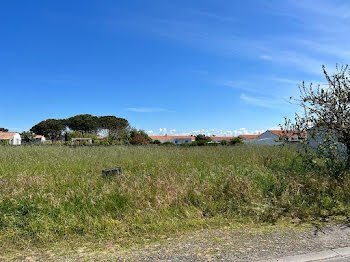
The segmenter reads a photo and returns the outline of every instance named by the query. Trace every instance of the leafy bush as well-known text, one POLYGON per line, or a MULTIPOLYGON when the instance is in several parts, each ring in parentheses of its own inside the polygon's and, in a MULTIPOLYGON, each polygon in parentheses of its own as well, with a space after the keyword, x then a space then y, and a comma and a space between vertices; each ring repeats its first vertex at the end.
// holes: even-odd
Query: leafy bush
POLYGON ((176 144, 172 142, 168 141, 163 143, 162 143, 159 145, 166 146, 176 146, 176 144))
POLYGON ((226 140, 223 140, 219 143, 222 145, 227 145, 230 143, 226 140))
POLYGON ((97 140, 97 134, 91 133, 86 133, 82 134, 81 132, 77 131, 67 131, 65 135, 65 139, 66 137, 67 141, 71 141, 72 138, 92 138, 94 141, 97 140))
POLYGON ((0 140, 0 145, 10 145, 10 142, 7 140, 0 140))
POLYGON ((229 142, 230 145, 236 145, 245 143, 242 141, 244 140, 238 137, 233 137, 235 138, 231 138, 229 142))
POLYGON ((198 141, 194 141, 189 145, 194 146, 204 146, 208 145, 208 141, 204 140, 200 140, 198 141))
POLYGON ((198 134, 200 135, 195 136, 195 141, 207 141, 207 142, 211 141, 211 138, 207 136, 204 134, 198 134))
POLYGON ((146 137, 141 134, 137 133, 135 133, 131 138, 130 144, 131 143, 133 145, 145 145, 150 143, 146 138, 146 137))

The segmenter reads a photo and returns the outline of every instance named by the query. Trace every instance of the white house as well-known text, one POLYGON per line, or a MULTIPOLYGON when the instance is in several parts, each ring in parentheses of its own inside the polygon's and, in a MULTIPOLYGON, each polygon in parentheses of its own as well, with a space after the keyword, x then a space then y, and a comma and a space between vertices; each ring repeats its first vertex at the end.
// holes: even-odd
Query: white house
POLYGON ((161 143, 170 142, 174 143, 178 145, 183 144, 189 144, 196 140, 194 136, 171 136, 165 135, 163 136, 151 136, 149 137, 153 140, 157 140, 161 142, 161 143))
POLYGON ((283 142, 299 142, 305 139, 306 139, 306 132, 285 131, 283 130, 268 130, 258 136, 255 141, 251 141, 252 144, 257 144, 274 145, 278 145, 282 143, 283 142))
POLYGON ((34 135, 34 142, 37 143, 44 143, 46 140, 44 136, 40 135, 36 135, 35 137, 34 135))
POLYGON ((21 145, 21 137, 19 133, 15 132, 0 132, 0 142, 7 142, 11 145, 21 145))
POLYGON ((244 135, 239 135, 238 137, 245 141, 249 140, 253 140, 258 138, 260 134, 253 134, 255 135, 249 134, 242 134, 244 135))
POLYGON ((268 130, 258 136, 258 139, 261 144, 276 144, 278 140, 279 141, 282 134, 282 131, 280 130, 268 130))

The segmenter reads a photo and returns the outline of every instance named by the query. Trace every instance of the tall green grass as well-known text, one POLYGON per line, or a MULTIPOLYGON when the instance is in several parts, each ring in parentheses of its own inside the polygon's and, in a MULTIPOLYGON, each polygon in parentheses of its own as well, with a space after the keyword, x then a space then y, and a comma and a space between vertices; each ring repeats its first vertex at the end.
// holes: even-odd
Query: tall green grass
POLYGON ((41 245, 69 238, 80 237, 104 239, 123 239, 170 233, 179 230, 185 230, 197 225, 206 225, 212 220, 218 221, 222 220, 258 222, 274 222, 284 218, 310 219, 334 215, 348 215, 350 210, 350 180, 346 175, 341 183, 323 174, 319 170, 306 168, 295 149, 286 147, 243 146, 231 147, 162 147, 156 146, 76 147, 56 146, 10 147, 2 146, 0 150, 0 249, 9 246, 41 245), (121 166, 124 172, 121 176, 109 179, 101 178, 101 169, 121 166))

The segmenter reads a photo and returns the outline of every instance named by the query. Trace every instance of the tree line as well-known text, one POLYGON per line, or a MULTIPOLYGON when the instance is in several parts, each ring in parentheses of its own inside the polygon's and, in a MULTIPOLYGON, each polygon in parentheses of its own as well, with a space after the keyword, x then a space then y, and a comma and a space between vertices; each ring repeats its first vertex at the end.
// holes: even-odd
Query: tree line
POLYGON ((148 135, 143 131, 131 127, 128 120, 114 116, 96 116, 88 114, 80 114, 64 119, 47 119, 38 123, 31 128, 29 132, 23 132, 22 135, 26 140, 30 140, 34 134, 42 135, 53 141, 62 140, 68 141, 72 137, 97 137, 97 135, 105 136, 108 140, 116 140, 122 143, 126 143, 145 144, 151 141, 148 135))

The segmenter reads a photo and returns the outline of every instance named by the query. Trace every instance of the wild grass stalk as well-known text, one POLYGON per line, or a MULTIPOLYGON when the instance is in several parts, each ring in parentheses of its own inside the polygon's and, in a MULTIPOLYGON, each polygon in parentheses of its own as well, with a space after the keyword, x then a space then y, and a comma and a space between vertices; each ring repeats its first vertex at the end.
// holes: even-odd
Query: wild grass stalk
POLYGON ((305 168, 301 159, 294 148, 254 146, 182 147, 131 146, 95 147, 39 146, 27 147, 5 147, 0 147, 0 248, 13 245, 21 246, 47 244, 67 238, 82 237, 104 239, 122 239, 169 233, 187 229, 215 221, 225 221, 275 222, 285 218, 310 219, 335 215, 348 215, 350 210, 350 180, 346 175, 342 183, 321 174, 319 170, 305 168), (123 167, 123 175, 111 179, 102 179, 100 170, 117 166, 123 167))

